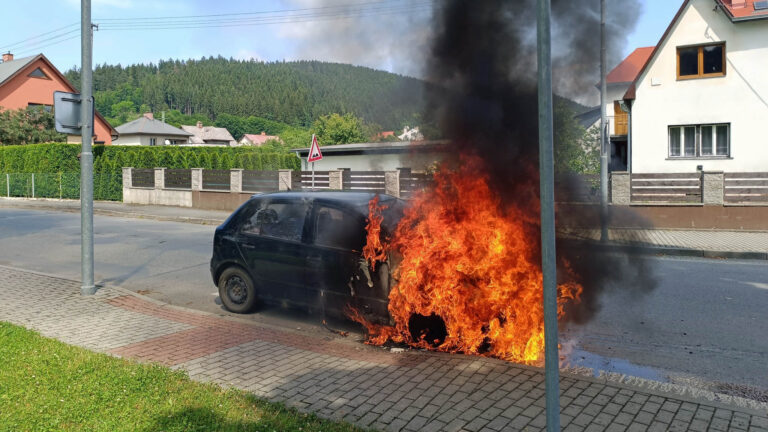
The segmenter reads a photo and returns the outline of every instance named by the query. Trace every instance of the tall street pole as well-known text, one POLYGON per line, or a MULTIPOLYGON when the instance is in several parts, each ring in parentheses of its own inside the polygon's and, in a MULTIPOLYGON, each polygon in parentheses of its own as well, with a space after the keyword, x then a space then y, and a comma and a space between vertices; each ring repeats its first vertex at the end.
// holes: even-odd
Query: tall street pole
POLYGON ((543 288, 543 300, 545 336, 545 371, 547 432, 560 431, 558 333, 557 310, 556 260, 555 235, 553 144, 553 121, 551 47, 551 0, 538 0, 537 25, 538 73, 538 111, 539 133, 540 189, 543 288))
POLYGON ((91 0, 81 0, 81 125, 82 143, 80 164, 81 170, 80 198, 81 202, 81 277, 82 281, 81 290, 81 295, 92 295, 97 291, 94 282, 94 251, 93 228, 93 158, 92 147, 93 125, 92 76, 92 39, 91 0))
POLYGON ((601 241, 606 242, 608 239, 607 218, 608 220, 608 199, 609 195, 608 186, 609 143, 606 113, 606 98, 607 94, 606 71, 606 27, 605 0, 601 0, 601 20, 600 31, 601 43, 600 64, 601 74, 601 95, 600 99, 601 109, 600 137, 601 141, 600 152, 601 208, 600 216, 601 232, 601 241))

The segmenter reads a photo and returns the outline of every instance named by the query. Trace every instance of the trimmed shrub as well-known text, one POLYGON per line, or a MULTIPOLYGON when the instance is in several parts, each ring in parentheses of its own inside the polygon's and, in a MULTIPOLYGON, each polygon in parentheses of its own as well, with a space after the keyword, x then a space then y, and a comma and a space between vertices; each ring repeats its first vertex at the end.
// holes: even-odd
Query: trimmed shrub
MULTIPOLYGON (((122 167, 147 168, 163 167, 171 169, 201 168, 206 169, 225 169, 240 168, 248 170, 300 169, 300 160, 292 153, 277 153, 258 148, 243 147, 229 148, 205 147, 201 148, 168 146, 148 147, 108 146, 94 146, 94 197, 98 200, 122 200, 122 167)), ((63 198, 79 198, 80 144, 51 143, 16 146, 0 146, 0 196, 5 196, 7 188, 4 173, 18 174, 11 179, 11 196, 28 196, 31 190, 31 176, 21 174, 35 173, 35 195, 40 197, 63 198)))

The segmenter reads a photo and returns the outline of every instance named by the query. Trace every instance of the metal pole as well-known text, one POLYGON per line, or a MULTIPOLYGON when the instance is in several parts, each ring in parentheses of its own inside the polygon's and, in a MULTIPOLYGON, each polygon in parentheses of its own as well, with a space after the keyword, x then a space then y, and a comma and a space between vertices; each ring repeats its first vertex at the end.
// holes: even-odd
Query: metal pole
POLYGON ((606 116, 606 98, 607 94, 606 71, 606 27, 605 0, 601 0, 601 22, 600 26, 601 48, 601 73, 601 95, 600 99, 601 109, 601 141, 600 156, 601 204, 600 220, 601 230, 601 241, 608 241, 607 217, 608 209, 608 157, 609 151, 608 126, 606 116))
POLYGON ((10 174, 8 173, 7 172, 6 177, 7 193, 7 197, 10 197, 10 174))
POLYGON ((94 253, 93 230, 93 165, 92 142, 93 131, 92 84, 92 41, 91 0, 81 0, 81 77, 82 81, 81 90, 81 117, 82 121, 81 130, 82 138, 81 161, 81 185, 80 189, 81 209, 81 272, 82 280, 81 295, 93 295, 96 291, 94 280, 94 253))
POLYGON ((314 191, 315 189, 315 162, 312 162, 312 167, 311 169, 312 173, 312 177, 311 190, 314 191))
POLYGON ((560 431, 558 334, 555 231, 554 200, 553 124, 551 45, 551 0, 538 0, 537 28, 538 66, 538 82, 540 189, 543 289, 543 300, 545 336, 545 371, 547 432, 560 431))
POLYGON ((32 197, 34 200, 35 196, 35 177, 34 173, 31 174, 32 188, 32 197))

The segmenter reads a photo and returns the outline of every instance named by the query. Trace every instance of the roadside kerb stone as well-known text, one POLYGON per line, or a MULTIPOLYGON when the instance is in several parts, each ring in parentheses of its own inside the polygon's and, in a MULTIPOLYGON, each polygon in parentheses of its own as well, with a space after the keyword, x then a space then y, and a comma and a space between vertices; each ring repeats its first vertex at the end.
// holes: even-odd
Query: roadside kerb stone
MULTIPOLYGON (((469 431, 544 430, 543 370, 485 358, 413 351, 397 354, 334 337, 320 338, 168 306, 116 288, 102 288, 94 297, 79 296, 79 282, 0 267, 0 319, 38 330, 45 335, 102 352, 109 352, 147 361, 158 361, 186 371, 193 379, 244 389, 264 398, 332 419, 345 419, 359 425, 387 430, 465 430, 469 431), (176 353, 158 348, 173 340, 176 353)), ((562 400, 561 412, 564 430, 619 430, 698 429, 707 424, 713 429, 760 430, 768 423, 764 406, 761 411, 719 394, 709 400, 707 394, 621 376, 586 377, 564 371, 561 376, 562 400)))

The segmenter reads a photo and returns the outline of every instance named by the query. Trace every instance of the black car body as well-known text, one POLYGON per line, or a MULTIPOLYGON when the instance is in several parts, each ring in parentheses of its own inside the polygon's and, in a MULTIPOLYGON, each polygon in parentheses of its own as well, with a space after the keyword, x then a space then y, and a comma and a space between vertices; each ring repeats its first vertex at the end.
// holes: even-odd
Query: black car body
MULTIPOLYGON (((215 232, 211 265, 211 273, 225 307, 231 311, 241 313, 251 311, 259 300, 315 308, 339 315, 344 313, 347 306, 352 306, 369 319, 380 322, 388 321, 387 301, 392 280, 388 262, 381 263, 373 273, 368 264, 362 257, 362 250, 366 240, 366 226, 370 202, 377 194, 352 192, 282 192, 254 196, 233 213, 215 232)), ((379 194, 380 205, 384 206, 382 228, 383 235, 392 230, 402 216, 403 201, 388 195, 379 194)))

